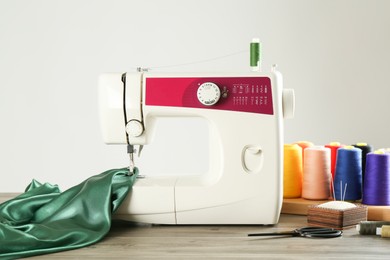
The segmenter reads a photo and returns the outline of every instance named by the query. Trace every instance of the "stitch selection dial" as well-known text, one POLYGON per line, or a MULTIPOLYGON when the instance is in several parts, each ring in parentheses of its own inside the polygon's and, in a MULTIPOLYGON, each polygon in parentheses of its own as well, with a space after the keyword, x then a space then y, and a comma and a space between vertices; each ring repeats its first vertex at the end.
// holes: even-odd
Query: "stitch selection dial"
POLYGON ((202 104, 207 106, 211 106, 215 104, 219 101, 221 94, 221 92, 219 88, 215 83, 210 82, 206 82, 202 84, 198 87, 197 94, 198 99, 202 104))

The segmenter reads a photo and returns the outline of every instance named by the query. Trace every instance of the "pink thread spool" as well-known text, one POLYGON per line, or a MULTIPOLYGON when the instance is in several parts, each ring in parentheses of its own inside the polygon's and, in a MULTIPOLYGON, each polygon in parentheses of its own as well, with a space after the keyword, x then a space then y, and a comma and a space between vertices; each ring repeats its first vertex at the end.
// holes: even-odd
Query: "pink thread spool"
POLYGON ((313 146, 305 149, 304 156, 303 178, 302 189, 302 197, 306 199, 317 200, 329 199, 330 195, 331 171, 331 153, 330 149, 322 146, 313 146))

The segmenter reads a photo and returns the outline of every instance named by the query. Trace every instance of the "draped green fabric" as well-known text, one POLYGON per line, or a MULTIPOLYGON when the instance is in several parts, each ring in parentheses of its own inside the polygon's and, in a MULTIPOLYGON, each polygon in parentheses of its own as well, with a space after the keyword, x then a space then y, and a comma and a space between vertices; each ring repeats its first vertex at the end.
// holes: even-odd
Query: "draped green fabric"
POLYGON ((129 177, 127 168, 109 170, 98 175, 93 176, 81 183, 63 192, 55 185, 43 184, 33 180, 24 193, 10 200, 0 204, 0 259, 11 259, 50 253, 79 248, 95 243, 104 237, 109 231, 111 224, 111 216, 125 198, 135 181, 138 171, 133 175, 129 177))

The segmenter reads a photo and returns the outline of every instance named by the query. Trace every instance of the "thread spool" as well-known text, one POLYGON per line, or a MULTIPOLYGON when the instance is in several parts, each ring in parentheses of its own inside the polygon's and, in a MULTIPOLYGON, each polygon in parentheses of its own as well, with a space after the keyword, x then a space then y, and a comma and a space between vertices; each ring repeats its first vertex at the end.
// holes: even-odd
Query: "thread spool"
POLYGON ((337 154, 337 150, 343 146, 338 142, 332 142, 324 146, 331 150, 331 170, 332 178, 334 181, 334 177, 336 162, 337 154))
POLYGON ((381 151, 385 153, 390 153, 390 148, 381 148, 375 151, 381 151))
POLYGON ((366 164, 366 157, 368 153, 373 152, 373 147, 370 145, 366 143, 360 142, 362 143, 359 143, 353 144, 353 146, 362 150, 362 187, 364 187, 364 183, 365 177, 364 179, 365 174, 366 164))
POLYGON ((313 147, 315 145, 311 142, 307 141, 299 141, 295 143, 295 144, 299 145, 302 149, 302 163, 304 166, 304 153, 305 149, 309 147, 313 147))
POLYGON ((376 232, 377 235, 381 235, 382 238, 390 238, 390 225, 384 225, 380 228, 378 228, 377 227, 376 232))
POLYGON ((336 162, 334 183, 333 183, 335 194, 335 199, 355 201, 361 199, 362 195, 362 162, 361 164, 362 156, 362 151, 359 149, 352 146, 346 146, 337 150, 337 155, 336 162))
POLYGON ((296 198, 301 197, 302 187, 302 149, 299 145, 295 144, 284 144, 284 165, 283 196, 285 198, 296 198))
POLYGON ((250 44, 250 65, 253 71, 261 71, 261 48, 261 44, 258 38, 254 38, 250 44))
POLYGON ((380 150, 375 152, 369 153, 367 154, 367 158, 366 171, 363 189, 363 198, 362 203, 368 205, 379 205, 386 206, 390 205, 390 154, 380 150))
POLYGON ((325 199, 329 199, 330 195, 330 185, 331 173, 330 169, 331 165, 331 153, 330 149, 322 146, 315 146, 313 147, 309 147, 304 150, 304 163, 303 172, 302 193, 302 197, 306 199, 319 200, 325 199))
POLYGON ((375 235, 376 233, 376 228, 381 227, 384 225, 390 225, 390 222, 388 221, 362 221, 356 226, 356 230, 359 232, 360 235, 375 235))

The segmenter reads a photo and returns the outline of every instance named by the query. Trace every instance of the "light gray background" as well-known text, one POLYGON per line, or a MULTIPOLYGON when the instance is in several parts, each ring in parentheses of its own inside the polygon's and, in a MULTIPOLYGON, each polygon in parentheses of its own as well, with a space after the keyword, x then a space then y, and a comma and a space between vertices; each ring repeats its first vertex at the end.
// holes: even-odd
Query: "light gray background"
MULTIPOLYGON (((390 86, 388 78, 390 70, 390 1, 346 0, 342 1, 282 0, 203 0, 189 1, 177 0, 107 1, 81 0, 0 0, 0 192, 22 191, 32 178, 58 184, 64 189, 74 185, 88 177, 108 169, 127 165, 127 155, 123 146, 107 146, 102 142, 99 126, 97 104, 97 78, 100 73, 132 71, 137 66, 153 67, 155 71, 248 71, 248 44, 253 37, 259 37, 263 43, 265 71, 275 62, 284 76, 285 87, 296 89, 296 119, 285 121, 285 142, 309 140, 318 144, 339 141, 347 144, 365 141, 377 147, 390 147, 388 112, 389 108, 390 86), (194 62, 194 64, 160 69, 156 67, 194 62)), ((153 149, 145 147, 145 156, 138 163, 144 173, 173 168, 177 171, 204 171, 207 160, 207 125, 203 124, 183 131, 187 126, 196 126, 197 122, 165 122, 159 129, 153 149)))

